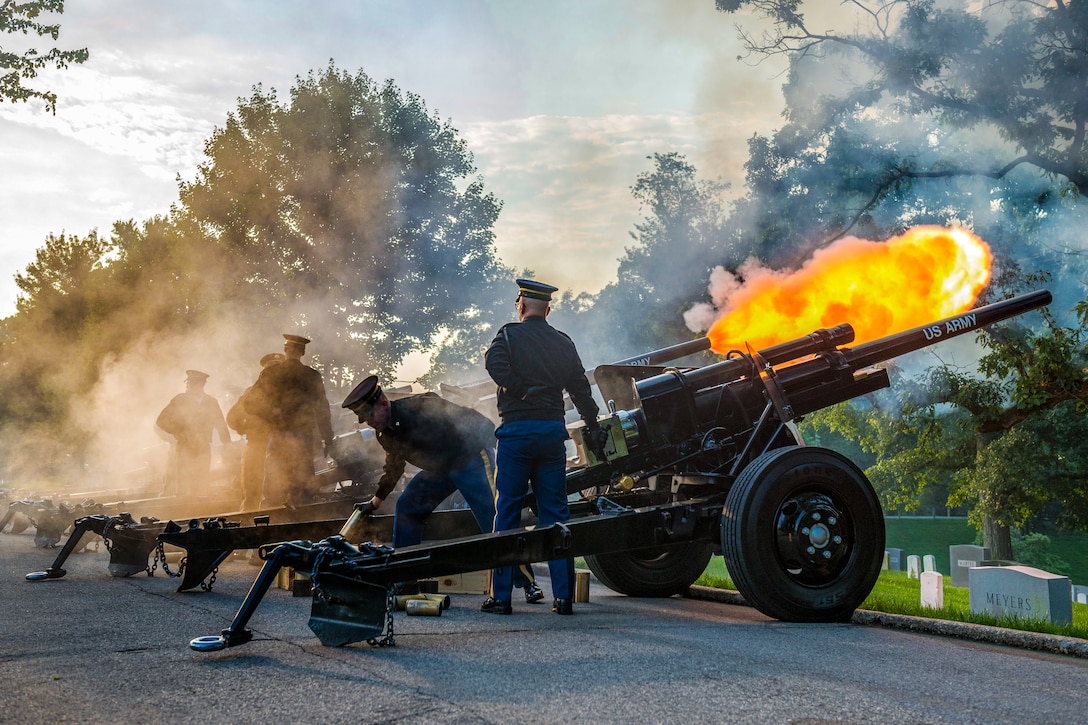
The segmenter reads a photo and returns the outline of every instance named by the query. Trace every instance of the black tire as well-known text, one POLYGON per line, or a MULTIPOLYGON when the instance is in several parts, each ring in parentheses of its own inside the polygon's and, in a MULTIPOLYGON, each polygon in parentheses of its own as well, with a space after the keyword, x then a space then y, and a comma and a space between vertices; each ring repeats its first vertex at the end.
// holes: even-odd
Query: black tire
POLYGON ((870 483, 857 465, 832 450, 809 447, 786 447, 764 453, 743 470, 728 494, 721 521, 721 540, 728 574, 745 600, 767 616, 790 622, 846 622, 872 590, 882 566, 885 538, 883 512, 870 483))
POLYGON ((705 570, 712 556, 712 544, 705 542, 688 542, 666 546, 585 556, 586 564, 601 583, 619 593, 635 597, 666 597, 685 592, 705 570))

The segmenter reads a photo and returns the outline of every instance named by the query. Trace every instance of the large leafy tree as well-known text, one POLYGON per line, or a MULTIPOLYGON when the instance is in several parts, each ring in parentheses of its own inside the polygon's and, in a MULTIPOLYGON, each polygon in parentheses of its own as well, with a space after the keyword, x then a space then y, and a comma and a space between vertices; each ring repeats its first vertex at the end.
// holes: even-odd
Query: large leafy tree
POLYGON ((325 340, 323 365, 334 386, 345 385, 362 370, 388 377, 409 352, 429 348, 441 334, 468 348, 480 349, 500 302, 499 284, 510 276, 495 257, 492 228, 501 206, 475 177, 471 155, 453 127, 430 112, 420 97, 400 92, 390 81, 380 87, 362 72, 352 75, 332 67, 297 81, 286 104, 258 86, 206 143, 207 161, 200 166, 196 181, 182 184, 179 214, 220 245, 220 288, 227 298, 250 304, 252 317, 280 328, 295 325, 325 340))
MULTIPOLYGON (((34 80, 41 70, 48 67, 66 68, 71 64, 81 64, 89 58, 88 49, 69 50, 51 49, 43 54, 33 47, 20 52, 10 50, 10 44, 7 50, 0 45, 0 100, 23 101, 38 99, 45 102, 47 110, 55 113, 57 98, 56 94, 47 90, 38 90, 25 85, 26 81, 34 80)), ((19 3, 14 0, 1 0, 0 5, 0 33, 17 34, 28 36, 49 37, 53 42, 59 38, 60 25, 43 22, 42 13, 63 13, 64 0, 35 0, 19 3)))
POLYGON ((64 234, 49 236, 25 271, 15 277, 20 292, 16 314, 4 320, 0 345, 0 422, 4 431, 0 438, 0 455, 9 471, 59 472, 74 458, 79 460, 79 435, 67 425, 71 401, 94 382, 94 351, 100 341, 88 333, 103 312, 100 302, 105 260, 112 249, 111 243, 94 232, 82 237, 64 234))

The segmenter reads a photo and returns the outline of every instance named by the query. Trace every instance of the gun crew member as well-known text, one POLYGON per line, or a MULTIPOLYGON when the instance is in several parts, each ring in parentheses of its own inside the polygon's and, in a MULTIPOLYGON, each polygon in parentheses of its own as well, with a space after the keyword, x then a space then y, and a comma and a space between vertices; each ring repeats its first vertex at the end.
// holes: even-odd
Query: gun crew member
MULTIPOLYGON (((241 477, 241 488, 242 498, 239 510, 246 511, 259 508, 263 497, 263 488, 265 473, 265 460, 271 428, 267 421, 258 416, 247 413, 245 403, 254 387, 249 386, 227 412, 226 419, 227 425, 245 438, 241 477)), ((283 361, 285 356, 281 353, 268 353, 259 360, 262 370, 283 361)))
MULTIPOLYGON (((496 488, 497 492, 495 532, 518 528, 523 502, 531 486, 538 505, 538 528, 569 520, 566 485, 566 431, 563 392, 567 392, 585 422, 585 442, 602 460, 606 434, 597 421, 598 410, 573 340, 546 321, 555 287, 532 280, 517 279, 519 292, 515 302, 519 321, 501 327, 485 354, 485 367, 498 387, 497 402, 501 423, 498 432, 496 488)), ((574 562, 571 558, 549 561, 554 613, 573 614, 574 562)), ((486 613, 511 614, 511 569, 507 567, 493 570, 491 595, 480 608, 486 613)))
POLYGON ((262 507, 306 504, 312 502, 320 491, 314 465, 315 434, 328 446, 333 439, 330 409, 321 373, 301 362, 310 339, 292 334, 284 334, 284 360, 263 369, 244 403, 245 412, 261 417, 271 427, 266 456, 262 507))
MULTIPOLYGON (((341 405, 375 430, 375 437, 387 455, 377 490, 369 502, 370 511, 379 509, 399 481, 408 463, 422 469, 407 484, 397 500, 394 513, 393 546, 399 548, 421 543, 425 521, 438 505, 455 491, 460 491, 483 533, 491 533, 495 513, 493 481, 495 433, 493 423, 479 412, 450 402, 433 393, 416 394, 391 401, 382 390, 376 376, 370 376, 354 388, 341 405)), ((543 600, 543 593, 533 580, 531 567, 526 566, 517 573, 514 584, 524 589, 526 602, 543 600)))
POLYGON ((204 391, 209 374, 196 370, 186 370, 185 392, 175 395, 157 417, 156 424, 160 429, 173 436, 176 442, 173 465, 173 481, 167 484, 167 491, 180 496, 204 494, 210 477, 211 460, 210 456, 212 432, 215 431, 221 444, 230 444, 232 439, 221 409, 217 400, 204 391))

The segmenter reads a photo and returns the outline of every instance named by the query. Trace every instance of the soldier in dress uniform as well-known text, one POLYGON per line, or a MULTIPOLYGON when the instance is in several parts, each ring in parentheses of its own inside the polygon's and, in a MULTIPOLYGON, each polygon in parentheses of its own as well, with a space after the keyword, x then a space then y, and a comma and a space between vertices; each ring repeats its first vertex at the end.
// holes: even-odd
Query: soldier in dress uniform
MULTIPOLYGON (((569 520, 566 485, 566 439, 564 391, 568 393, 585 423, 585 443, 602 458, 606 434, 597 421, 598 410, 575 345, 567 335, 547 324, 551 297, 558 288, 532 280, 517 279, 519 292, 515 302, 520 321, 501 327, 485 354, 485 367, 497 387, 497 405, 501 423, 498 429, 495 532, 519 528, 523 502, 531 486, 538 506, 538 528, 569 520)), ((548 561, 553 597, 553 612, 568 615, 573 613, 574 564, 571 558, 548 561)), ((481 607, 485 613, 511 614, 511 568, 506 567, 493 570, 491 595, 481 607)))
POLYGON ((186 370, 186 391, 173 397, 157 417, 156 425, 175 439, 172 472, 174 481, 167 483, 166 491, 182 497, 202 492, 209 482, 211 441, 213 429, 222 444, 229 444, 232 440, 218 401, 203 390, 209 375, 197 370, 186 370))
POLYGON ((265 463, 262 508, 284 505, 299 505, 313 502, 319 492, 314 466, 315 436, 321 440, 325 449, 333 442, 331 414, 321 373, 301 362, 310 339, 285 332, 284 361, 263 369, 244 403, 245 411, 264 420, 270 427, 265 463))
MULTIPOLYGON (((265 459, 271 427, 263 418, 249 413, 245 410, 245 400, 254 387, 249 386, 227 412, 226 421, 229 427, 245 437, 246 443, 243 456, 241 475, 241 492, 242 496, 240 510, 245 511, 259 508, 263 497, 262 491, 265 472, 265 459)), ((285 360, 283 353, 268 353, 259 360, 262 370, 285 360)))
MULTIPOLYGON (((451 402, 433 393, 416 394, 391 401, 382 390, 377 377, 371 375, 355 387, 342 404, 375 430, 375 438, 386 453, 385 467, 376 492, 368 504, 370 512, 378 509, 398 482, 408 463, 421 469, 407 484, 396 501, 392 544, 396 548, 421 543, 425 521, 441 502, 456 491, 460 492, 472 511, 482 532, 491 533, 494 517, 494 423, 477 411, 451 402)), ((543 599, 543 592, 536 586, 530 566, 519 568, 512 583, 524 590, 526 601, 531 603, 543 599)))

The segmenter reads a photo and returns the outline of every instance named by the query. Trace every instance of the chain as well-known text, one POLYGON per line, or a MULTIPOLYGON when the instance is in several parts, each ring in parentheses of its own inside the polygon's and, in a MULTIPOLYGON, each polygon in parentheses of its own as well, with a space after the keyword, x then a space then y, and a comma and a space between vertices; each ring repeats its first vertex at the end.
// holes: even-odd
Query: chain
MULTIPOLYGON (((170 578, 176 578, 182 576, 185 570, 186 558, 182 558, 179 563, 179 567, 177 571, 173 572, 169 569, 164 548, 164 543, 160 540, 157 545, 156 552, 156 562, 161 561, 162 569, 165 574, 170 578)), ((154 566, 150 571, 154 572, 154 566)))
POLYGON ((394 631, 395 593, 394 587, 390 585, 387 589, 387 599, 386 622, 385 631, 381 636, 368 639, 367 644, 378 647, 395 646, 394 631))
POLYGON ((206 592, 210 592, 217 577, 218 567, 216 567, 211 574, 206 583, 202 581, 200 585, 201 589, 206 592))
POLYGON ((117 520, 116 518, 110 518, 107 522, 102 531, 101 537, 106 549, 108 553, 112 555, 113 549, 111 544, 106 534, 111 531, 117 520))

